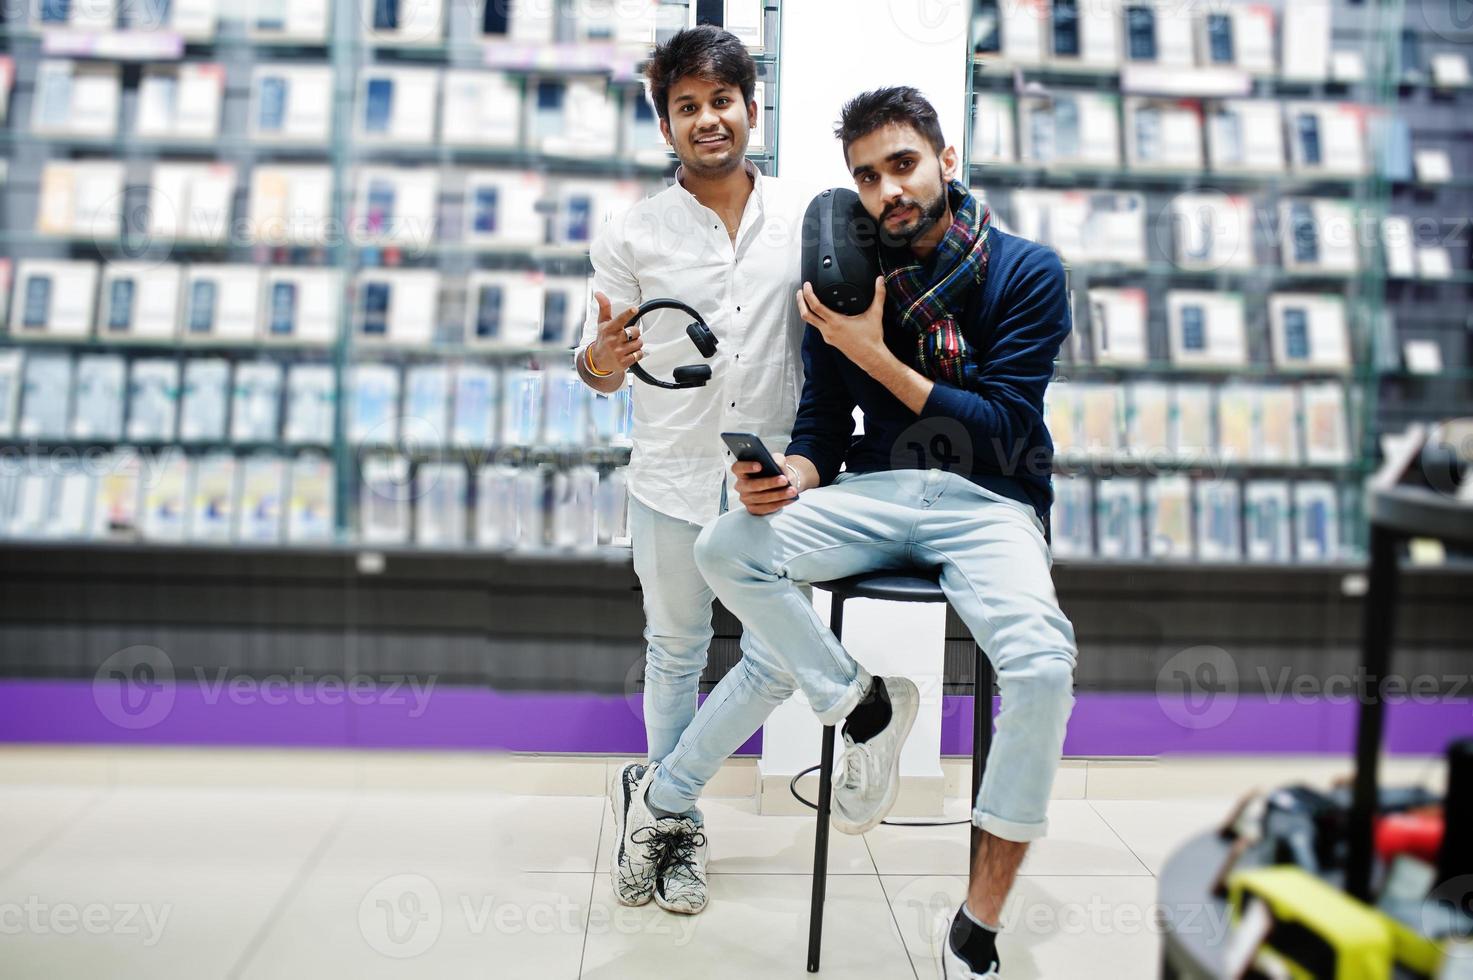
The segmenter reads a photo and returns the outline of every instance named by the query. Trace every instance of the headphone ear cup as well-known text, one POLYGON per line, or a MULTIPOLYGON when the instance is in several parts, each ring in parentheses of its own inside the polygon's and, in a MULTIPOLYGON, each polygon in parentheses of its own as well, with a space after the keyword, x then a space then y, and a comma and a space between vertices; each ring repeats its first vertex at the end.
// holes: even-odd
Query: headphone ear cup
POLYGON ((715 335, 705 323, 700 321, 692 321, 687 327, 687 334, 704 358, 710 358, 715 355, 718 343, 715 335))
POLYGON ((697 387, 705 385, 710 379, 712 374, 710 366, 703 364, 699 365, 690 365, 675 367, 673 374, 673 378, 677 385, 685 387, 697 387))

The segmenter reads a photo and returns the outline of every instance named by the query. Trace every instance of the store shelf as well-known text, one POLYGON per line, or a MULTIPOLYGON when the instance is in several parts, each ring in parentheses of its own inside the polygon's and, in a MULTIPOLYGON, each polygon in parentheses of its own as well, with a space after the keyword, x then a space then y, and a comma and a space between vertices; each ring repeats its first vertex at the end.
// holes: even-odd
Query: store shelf
POLYGON ((1207 280, 1266 286, 1312 283, 1328 283, 1347 284, 1357 282, 1361 272, 1294 270, 1270 266, 1202 269, 1182 266, 1168 262, 1126 263, 1116 262, 1066 262, 1065 267, 1070 274, 1095 279, 1152 278, 1182 280, 1207 280))
POLYGON ((1348 175, 1276 172, 1230 172, 1202 170, 1131 169, 1120 167, 1055 166, 1043 164, 993 163, 974 163, 971 168, 973 182, 985 186, 994 181, 1068 189, 1102 187, 1122 187, 1188 191, 1212 190, 1235 191, 1263 190, 1281 194, 1345 193, 1367 178, 1348 175))
POLYGON ((628 546, 606 546, 580 550, 547 548, 531 550, 485 549, 469 543, 462 547, 423 547, 412 544, 363 542, 350 540, 306 543, 283 542, 278 544, 232 540, 228 542, 137 540, 109 540, 85 538, 0 538, 0 550, 72 550, 84 552, 113 553, 123 552, 161 556, 218 554, 225 547, 236 557, 356 557, 370 555, 401 559, 452 560, 545 563, 592 563, 621 566, 633 563, 628 546))
POLYGON ((1354 461, 1338 464, 1283 463, 1204 457, 1189 459, 1170 458, 1164 453, 1157 454, 1145 453, 1135 456, 1118 455, 1110 456, 1059 454, 1054 457, 1055 472, 1060 476, 1083 475, 1154 476, 1161 472, 1190 474, 1201 473, 1240 475, 1270 475, 1284 477, 1358 477, 1374 472, 1375 466, 1365 461, 1354 461))
POLYGON ((327 356, 333 355, 333 343, 250 339, 235 341, 198 341, 180 337, 168 338, 140 338, 92 336, 74 338, 66 337, 29 337, 0 330, 0 348, 27 350, 51 350, 60 349, 93 352, 126 352, 175 353, 181 356, 205 356, 226 353, 281 356, 295 358, 314 352, 327 356))
POLYGON ((31 147, 55 150, 96 153, 118 158, 135 157, 143 154, 213 156, 224 155, 328 161, 331 156, 330 148, 322 144, 301 144, 260 139, 251 140, 227 137, 212 139, 182 139, 129 136, 105 137, 59 134, 38 134, 23 130, 0 130, 0 148, 9 151, 31 147))
POLYGON ((1353 373, 1345 370, 1291 371, 1268 364, 1216 365, 1181 365, 1168 362, 1148 362, 1137 364, 1097 364, 1061 361, 1056 364, 1055 381, 1119 380, 1134 377, 1152 377, 1179 380, 1220 380, 1238 378, 1292 382, 1318 380, 1348 381, 1353 373))
POLYGON ((1012 61, 982 53, 973 57, 974 87, 995 89, 1015 85, 1019 81, 1047 86, 1052 85, 1104 88, 1125 95, 1162 95, 1186 98, 1283 97, 1301 97, 1319 95, 1347 100, 1367 86, 1364 81, 1310 80, 1287 77, 1277 74, 1257 74, 1241 71, 1247 90, 1241 94, 1214 94, 1192 95, 1183 93, 1181 77, 1196 70, 1184 67, 1176 73, 1171 90, 1158 92, 1148 89, 1122 91, 1122 74, 1133 67, 1146 68, 1159 67, 1149 63, 1134 65, 1087 65, 1057 61, 1030 63, 1012 61))
POLYGON ((1393 276, 1388 276, 1386 281, 1402 285, 1418 285, 1423 286, 1434 285, 1473 285, 1473 270, 1453 270, 1452 274, 1447 276, 1415 276, 1411 277, 1393 276))

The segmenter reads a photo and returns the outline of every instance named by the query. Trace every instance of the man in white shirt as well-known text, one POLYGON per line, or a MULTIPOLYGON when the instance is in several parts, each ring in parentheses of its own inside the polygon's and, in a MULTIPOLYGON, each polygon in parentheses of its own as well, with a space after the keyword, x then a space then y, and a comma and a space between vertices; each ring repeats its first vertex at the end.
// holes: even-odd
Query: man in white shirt
POLYGON ((719 433, 746 430, 779 447, 789 440, 802 383, 801 324, 791 298, 800 285, 802 217, 812 194, 761 174, 744 156, 761 108, 754 100, 756 65, 738 38, 718 28, 703 26, 681 32, 656 50, 645 72, 662 133, 681 161, 674 184, 608 222, 592 245, 595 291, 576 358, 578 374, 595 390, 611 394, 626 384, 625 371, 637 362, 657 378, 669 379, 675 367, 703 361, 685 331, 688 315, 659 310, 628 326, 639 303, 660 297, 680 300, 699 312, 719 342, 707 386, 677 390, 634 385, 633 451, 628 473, 633 561, 644 592, 647 643, 644 700, 649 762, 626 765, 610 784, 616 827, 612 874, 616 896, 626 906, 654 901, 671 912, 696 913, 706 906, 705 835, 696 801, 707 780, 795 689, 793 680, 749 633, 742 638, 743 657, 714 689, 697 715, 699 683, 711 638, 712 594, 696 568, 693 548, 701 529, 725 509, 731 461, 719 433))

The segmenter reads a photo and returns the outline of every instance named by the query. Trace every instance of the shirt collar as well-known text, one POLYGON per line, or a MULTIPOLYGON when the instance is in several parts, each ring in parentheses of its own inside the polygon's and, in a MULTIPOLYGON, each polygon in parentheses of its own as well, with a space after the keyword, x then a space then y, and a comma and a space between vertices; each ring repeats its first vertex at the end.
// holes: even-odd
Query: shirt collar
MULTIPOLYGON (((759 210, 762 205, 762 191, 764 176, 750 159, 744 159, 743 163, 745 173, 751 178, 753 185, 753 195, 759 210)), ((679 188, 684 198, 694 205, 701 206, 699 201, 684 187, 685 168, 682 164, 677 166, 674 177, 675 181, 675 186, 679 188)))

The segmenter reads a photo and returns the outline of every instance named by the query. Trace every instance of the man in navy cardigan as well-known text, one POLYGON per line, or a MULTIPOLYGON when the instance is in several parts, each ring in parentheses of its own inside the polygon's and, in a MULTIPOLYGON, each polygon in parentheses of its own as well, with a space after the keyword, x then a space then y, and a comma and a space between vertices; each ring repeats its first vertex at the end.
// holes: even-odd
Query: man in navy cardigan
POLYGON ((798 585, 884 569, 937 568, 946 597, 994 664, 1003 705, 971 822, 983 831, 966 899, 939 935, 945 977, 998 977, 996 941, 1002 906, 1029 843, 1045 834, 1047 805, 1073 703, 1074 633, 1053 592, 1044 522, 1051 503, 1052 444, 1044 422, 1044 393, 1070 322, 1064 268, 1051 250, 991 228, 989 211, 958 180, 957 150, 945 143, 934 109, 914 88, 867 91, 846 104, 836 130, 862 203, 880 225, 882 243, 875 301, 865 313, 847 317, 824 307, 807 283, 795 299, 807 326, 802 349, 806 378, 792 440, 778 460, 784 476, 757 478, 758 464, 734 464, 742 505, 707 527, 695 544, 698 565, 717 596, 770 649, 780 651, 823 724, 844 724, 844 760, 833 790, 834 826, 859 834, 883 820, 896 796, 899 752, 916 714, 917 692, 907 679, 873 677, 848 654, 814 612, 798 585), (864 412, 863 436, 853 439, 855 407, 864 412))

